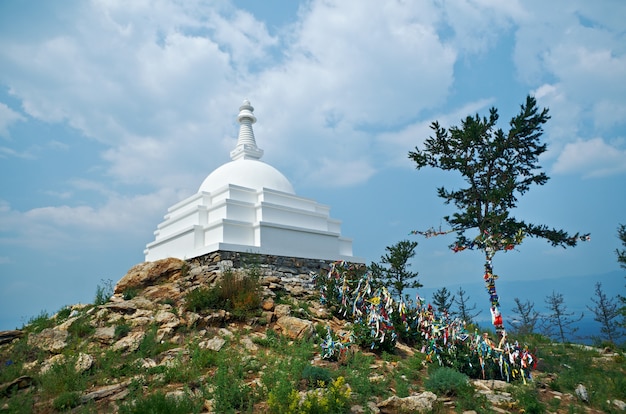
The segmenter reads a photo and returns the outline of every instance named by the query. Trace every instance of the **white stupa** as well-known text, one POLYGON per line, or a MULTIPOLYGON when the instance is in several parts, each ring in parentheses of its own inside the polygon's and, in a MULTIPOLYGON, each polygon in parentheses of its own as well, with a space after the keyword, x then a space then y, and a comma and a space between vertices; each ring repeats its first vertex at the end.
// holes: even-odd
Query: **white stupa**
POLYGON ((239 110, 238 120, 240 128, 236 147, 230 154, 232 160, 216 169, 204 180, 196 194, 172 206, 155 232, 155 240, 147 245, 144 252, 146 261, 153 261, 169 257, 188 259, 204 255, 216 251, 230 251, 326 260, 344 260, 363 263, 362 259, 353 256, 351 239, 341 237, 340 222, 329 217, 329 207, 309 199, 297 196, 289 180, 275 168, 261 161, 263 150, 257 147, 252 126, 256 121, 250 101, 245 100, 239 110))

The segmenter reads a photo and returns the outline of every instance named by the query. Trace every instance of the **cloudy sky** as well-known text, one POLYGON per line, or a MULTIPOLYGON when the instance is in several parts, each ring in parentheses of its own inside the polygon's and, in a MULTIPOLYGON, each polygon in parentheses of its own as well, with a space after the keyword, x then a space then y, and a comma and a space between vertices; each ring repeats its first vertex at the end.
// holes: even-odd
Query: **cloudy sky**
POLYGON ((592 240, 573 249, 552 248, 544 241, 528 240, 515 252, 497 255, 493 264, 499 276, 541 285, 541 279, 603 274, 620 269, 615 259, 617 225, 626 220, 626 2, 618 0, 516 1, 482 0, 434 1, 314 0, 132 1, 106 0, 49 2, 6 0, 0 4, 0 330, 18 327, 42 310, 52 313, 67 304, 92 301, 98 284, 109 279, 116 281, 143 258, 143 250, 169 206, 195 193, 207 174, 228 160, 238 132, 236 117, 240 103, 248 98, 255 108, 257 145, 265 150, 264 159, 289 178, 298 194, 331 206, 331 216, 342 221, 342 234, 353 239, 354 253, 370 262, 379 259, 386 247, 406 238, 420 242, 413 266, 425 286, 436 286, 481 278, 482 258, 478 252, 450 253, 451 238, 419 239, 408 232, 444 224, 440 218, 452 211, 435 196, 438 185, 460 185, 455 174, 416 169, 406 155, 428 137, 432 120, 450 127, 469 114, 486 114, 491 106, 499 108, 503 129, 529 93, 552 114, 543 138, 550 148, 540 161, 551 180, 523 196, 515 215, 531 222, 592 234, 592 240))

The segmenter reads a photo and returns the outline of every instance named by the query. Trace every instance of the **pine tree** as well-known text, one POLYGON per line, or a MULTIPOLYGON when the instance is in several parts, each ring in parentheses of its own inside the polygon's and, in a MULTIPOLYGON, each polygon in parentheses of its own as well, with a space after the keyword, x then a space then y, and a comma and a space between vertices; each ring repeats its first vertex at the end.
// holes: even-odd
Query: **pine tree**
POLYGON ((595 300, 592 296, 591 300, 596 305, 593 307, 586 306, 594 315, 594 320, 602 325, 600 331, 604 338, 609 340, 611 343, 616 344, 616 341, 624 335, 620 328, 619 324, 615 323, 617 317, 621 315, 620 308, 615 300, 608 298, 602 290, 601 282, 597 282, 595 285, 595 300))
POLYGON ((554 292, 546 297, 545 302, 550 312, 542 321, 544 333, 549 336, 558 338, 563 344, 565 341, 567 336, 573 335, 579 329, 573 325, 585 316, 582 312, 579 318, 574 319, 571 317, 576 314, 573 312, 568 312, 562 294, 554 292))
POLYGON ((416 289, 423 286, 417 280, 418 272, 412 272, 407 269, 411 264, 407 262, 415 255, 415 249, 419 243, 413 241, 403 240, 391 246, 385 248, 389 252, 381 257, 381 263, 371 263, 370 269, 376 279, 379 279, 383 286, 387 287, 392 293, 401 299, 405 289, 410 288, 416 289))
MULTIPOLYGON (((489 117, 469 116, 463 120, 460 127, 452 126, 447 130, 434 121, 431 126, 435 136, 425 140, 423 151, 417 148, 408 155, 416 163, 416 169, 427 167, 459 172, 468 187, 450 191, 443 187, 438 188, 438 195, 447 204, 453 203, 458 212, 444 218, 451 227, 450 232, 457 232, 457 242, 452 246, 453 250, 476 249, 482 250, 485 256, 485 270, 484 277, 490 294, 492 321, 497 330, 504 329, 499 309, 499 298, 495 289, 495 277, 492 267, 492 259, 496 252, 511 250, 527 236, 546 239, 554 246, 575 246, 580 239, 586 239, 588 235, 569 234, 565 231, 525 222, 511 216, 511 212, 517 205, 518 197, 523 195, 534 185, 544 185, 549 179, 545 173, 540 171, 539 158, 548 148, 539 141, 543 131, 543 125, 549 120, 548 109, 539 110, 535 97, 528 96, 519 113, 511 119, 508 133, 496 128, 499 116, 495 108, 490 108, 489 117), (466 232, 473 229, 478 232, 471 238, 466 237, 466 232)), ((418 233, 428 236, 447 232, 430 230, 418 233)))
POLYGON ((475 312, 476 308, 476 304, 468 305, 470 297, 466 295, 465 297, 466 293, 461 286, 457 292, 457 299, 453 301, 457 305, 457 309, 453 314, 458 317, 467 324, 474 323, 474 318, 479 315, 482 311, 475 312))
POLYGON ((523 304, 520 299, 516 297, 514 299, 516 306, 512 312, 517 316, 511 319, 510 324, 517 335, 524 335, 534 333, 536 325, 540 318, 540 314, 534 310, 534 304, 527 299, 523 304))
POLYGON ((455 298, 454 296, 451 296, 451 292, 444 286, 433 293, 432 302, 436 309, 441 312, 446 312, 449 314, 453 313, 452 310, 452 305, 454 304, 455 298))

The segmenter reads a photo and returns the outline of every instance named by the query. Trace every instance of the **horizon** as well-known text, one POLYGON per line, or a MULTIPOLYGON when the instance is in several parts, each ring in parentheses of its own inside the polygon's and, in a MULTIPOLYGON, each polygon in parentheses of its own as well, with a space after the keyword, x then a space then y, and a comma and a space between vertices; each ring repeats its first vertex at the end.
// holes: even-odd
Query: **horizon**
MULTIPOLYGON (((144 260, 143 251, 170 206, 194 194, 206 176, 227 161, 238 136, 237 111, 244 98, 251 101, 257 121, 254 128, 257 145, 265 151, 262 159, 289 178, 297 194, 330 206, 330 216, 341 221, 341 235, 353 239, 353 254, 369 263, 379 260, 386 247, 405 239, 419 242, 412 264, 424 286, 482 282, 483 256, 477 252, 450 252, 453 235, 426 239, 409 233, 445 225, 442 217, 454 211, 436 196, 436 188, 463 185, 456 174, 427 169, 416 171, 407 154, 431 135, 429 125, 435 120, 448 129, 470 114, 487 115, 490 107, 499 109, 499 127, 504 130, 529 93, 551 112, 541 140, 549 146, 539 162, 551 180, 521 196, 513 215, 528 222, 591 235, 591 241, 566 249, 551 247, 546 241, 527 239, 514 251, 494 257, 494 271, 503 281, 527 281, 531 284, 577 276, 595 277, 619 270, 617 226, 624 222, 626 159, 626 24, 626 3, 605 1, 509 2, 469 2, 442 5, 438 2, 304 1, 297 2, 233 0, 216 3, 199 0, 178 4, 166 0, 149 5, 75 1, 43 3, 11 0, 0 3, 0 177, 0 329, 11 329, 44 310, 52 314, 65 305, 91 302, 100 280, 119 280, 131 267, 144 260)), ((487 294, 472 299, 488 313, 487 294)), ((501 302, 513 300, 500 294, 501 302)))

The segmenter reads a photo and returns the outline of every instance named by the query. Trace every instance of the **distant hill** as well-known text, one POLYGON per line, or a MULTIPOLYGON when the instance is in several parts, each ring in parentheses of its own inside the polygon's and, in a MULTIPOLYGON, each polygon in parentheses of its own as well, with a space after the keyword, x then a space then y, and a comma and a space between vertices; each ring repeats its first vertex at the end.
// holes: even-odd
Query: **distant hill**
MULTIPOLYGON (((594 297, 595 283, 601 281, 603 290, 608 297, 613 298, 619 294, 626 295, 626 281, 624 271, 617 270, 611 272, 593 275, 558 278, 546 278, 539 280, 524 281, 520 280, 509 280, 505 277, 500 277, 496 283, 496 287, 506 324, 506 319, 511 316, 514 305, 514 298, 517 297, 523 301, 529 300, 535 304, 535 310, 541 313, 546 312, 544 299, 554 291, 563 294, 568 312, 584 313, 584 317, 577 325, 579 329, 576 340, 587 343, 591 342, 590 337, 599 335, 600 325, 593 320, 593 316, 586 306, 594 307, 594 305, 590 298, 594 297)), ((446 284, 447 289, 454 293, 461 287, 466 291, 470 299, 470 305, 475 303, 478 309, 483 311, 476 320, 482 326, 491 326, 489 312, 488 295, 485 290, 484 284, 478 276, 471 283, 455 284, 446 284)), ((441 287, 420 288, 418 294, 430 301, 434 292, 441 287)))

